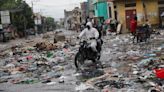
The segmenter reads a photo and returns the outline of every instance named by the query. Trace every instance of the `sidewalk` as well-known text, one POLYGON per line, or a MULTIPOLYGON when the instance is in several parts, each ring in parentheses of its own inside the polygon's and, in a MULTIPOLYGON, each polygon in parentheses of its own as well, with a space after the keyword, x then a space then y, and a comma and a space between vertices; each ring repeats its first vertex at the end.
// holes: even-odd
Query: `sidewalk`
MULTIPOLYGON (((35 36, 29 36, 28 39, 23 38, 19 38, 14 40, 10 40, 10 41, 5 43, 1 42, 0 43, 0 51, 3 51, 12 47, 13 46, 22 44, 23 45, 32 45, 37 42, 44 41, 42 38, 44 34, 42 34, 35 36)), ((63 33, 59 33, 59 34, 63 34, 64 35, 68 38, 71 38, 69 37, 74 36, 78 34, 80 34, 72 31, 64 30, 63 33)), ((49 34, 53 36, 55 34, 52 32, 49 32, 45 33, 45 34, 49 34)))
POLYGON ((40 40, 41 40, 42 37, 36 36, 37 37, 31 36, 28 38, 30 39, 20 38, 14 40, 10 40, 9 42, 2 43, 4 42, 0 42, 0 51, 3 51, 12 47, 13 46, 22 44, 23 45, 30 44, 28 42, 32 43, 30 42, 36 42, 40 40))

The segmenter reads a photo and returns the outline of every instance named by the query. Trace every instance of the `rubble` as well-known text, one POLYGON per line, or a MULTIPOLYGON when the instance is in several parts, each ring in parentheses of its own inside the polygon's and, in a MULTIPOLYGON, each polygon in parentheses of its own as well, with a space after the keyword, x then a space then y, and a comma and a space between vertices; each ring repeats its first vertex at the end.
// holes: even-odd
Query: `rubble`
POLYGON ((60 34, 56 34, 54 38, 55 39, 57 40, 55 41, 65 41, 66 39, 65 35, 60 34))
POLYGON ((121 81, 110 80, 108 81, 104 81, 98 82, 94 85, 102 89, 106 86, 108 85, 108 86, 120 89, 126 87, 124 86, 128 86, 129 85, 125 84, 121 81))
MULTIPOLYGON (((135 85, 129 85, 128 81, 129 82, 130 81, 134 84, 135 82, 138 86, 139 85, 137 81, 136 80, 140 81, 139 83, 141 82, 141 80, 145 87, 143 92, 147 91, 152 88, 156 88, 154 89, 156 90, 162 87, 158 87, 156 85, 152 86, 152 85, 150 86, 149 82, 152 81, 156 84, 158 82, 156 81, 159 77, 162 81, 163 72, 160 72, 161 74, 157 75, 158 68, 159 69, 161 69, 161 71, 164 64, 162 57, 163 57, 163 53, 162 46, 161 44, 159 48, 157 43, 157 46, 152 48, 147 51, 145 51, 146 46, 138 47, 140 46, 131 45, 127 47, 120 48, 122 44, 130 44, 126 38, 126 40, 122 40, 122 37, 117 37, 113 40, 107 40, 111 42, 111 43, 115 43, 111 46, 116 47, 112 49, 109 49, 113 47, 106 47, 106 50, 102 53, 105 54, 107 58, 108 57, 110 58, 105 62, 110 62, 110 64, 108 67, 108 68, 110 67, 114 69, 115 68, 117 68, 117 70, 109 73, 105 73, 105 74, 99 77, 89 79, 89 80, 86 82, 98 87, 102 90, 112 91, 113 88, 119 89, 121 90, 124 88, 126 88, 126 92, 135 92, 136 90, 132 88, 135 85), (121 62, 125 62, 123 61, 130 62, 132 63, 130 65, 129 63, 129 68, 132 68, 128 70, 129 74, 128 72, 126 77, 123 73, 127 71, 119 71, 118 72, 119 68, 122 69, 121 67, 126 67, 125 65, 120 67, 121 63, 121 62), (121 78, 126 80, 122 81, 121 84, 118 80, 121 78), (113 56, 112 57, 111 59, 109 56, 113 56), (124 50, 122 49, 126 48, 126 50, 124 50), (118 60, 120 62, 115 62, 118 60), (155 69, 156 71, 153 70, 155 69), (117 77, 115 78, 112 77, 117 77)), ((162 82, 162 86, 164 85, 164 82, 162 82)), ((118 90, 117 91, 115 90, 114 92, 118 92, 118 90)), ((140 89, 144 89, 142 88, 137 88, 140 89)), ((161 90, 158 92, 162 92, 161 90)))
POLYGON ((46 51, 50 50, 54 50, 58 48, 59 47, 55 44, 46 42, 42 42, 38 43, 34 46, 39 50, 48 50, 46 51))
POLYGON ((80 81, 80 84, 76 84, 75 91, 80 91, 97 90, 97 89, 100 91, 92 91, 95 92, 135 92, 140 89, 145 91, 139 91, 142 92, 153 92, 154 89, 157 92, 162 92, 164 84, 163 80, 164 56, 164 47, 163 43, 158 41, 160 37, 156 37, 155 41, 151 41, 153 42, 148 44, 142 44, 144 43, 133 45, 130 40, 130 36, 126 35, 121 35, 117 37, 111 36, 104 37, 105 43, 103 46, 102 56, 100 60, 103 64, 103 69, 97 69, 91 64, 86 65, 87 68, 80 73, 74 74, 75 70, 73 62, 75 54, 78 50, 78 46, 77 41, 71 41, 73 40, 66 41, 66 38, 62 37, 62 41, 56 39, 57 43, 46 41, 38 42, 32 45, 36 46, 29 46, 17 45, 5 51, 0 54, 1 59, 0 62, 0 83, 26 84, 30 84, 41 83, 47 85, 56 85, 58 84, 63 85, 67 84, 69 77, 76 77, 76 79, 72 79, 70 83, 80 81), (64 72, 66 72, 70 75, 64 75, 64 72))
POLYGON ((79 92, 84 91, 89 89, 93 89, 95 88, 91 85, 82 83, 74 89, 77 91, 81 91, 79 92))
POLYGON ((32 84, 40 82, 49 85, 56 84, 50 80, 55 79, 59 79, 59 83, 64 83, 64 77, 62 77, 62 75, 61 71, 63 71, 64 70, 63 63, 67 63, 66 60, 73 60, 69 58, 71 58, 72 54, 76 54, 75 53, 74 51, 71 51, 68 49, 69 48, 64 46, 65 43, 63 42, 53 43, 46 41, 42 41, 44 42, 38 42, 34 47, 30 46, 24 46, 18 45, 11 47, 12 48, 4 52, 3 56, 9 56, 7 59, 5 58, 0 61, 4 63, 1 64, 0 73, 0 83, 7 82, 9 82, 15 84, 32 84))
POLYGON ((45 39, 51 38, 49 34, 44 34, 42 38, 45 39))

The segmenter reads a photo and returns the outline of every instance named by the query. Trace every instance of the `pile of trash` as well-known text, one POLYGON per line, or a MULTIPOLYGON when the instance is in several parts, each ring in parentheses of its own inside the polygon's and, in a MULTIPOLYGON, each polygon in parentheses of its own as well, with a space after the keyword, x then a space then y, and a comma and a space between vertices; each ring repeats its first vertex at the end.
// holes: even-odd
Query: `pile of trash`
POLYGON ((85 83, 93 86, 89 87, 93 89, 98 88, 100 91, 105 92, 132 92, 136 92, 136 90, 140 90, 140 92, 146 92, 144 91, 153 92, 163 92, 164 90, 164 80, 163 82, 164 76, 164 47, 163 42, 161 42, 155 41, 158 39, 162 39, 159 37, 155 39, 154 43, 142 43, 133 45, 130 41, 130 39, 124 38, 129 36, 120 36, 118 37, 114 37, 106 38, 105 42, 103 43, 110 45, 105 45, 104 48, 105 48, 103 52, 102 53, 103 55, 101 60, 103 61, 105 68, 104 66, 105 69, 103 69, 105 73, 102 76, 96 77, 90 79, 85 83), (111 72, 106 73, 106 69, 111 72))
POLYGON ((46 51, 50 50, 54 50, 58 48, 59 47, 55 44, 46 42, 39 42, 41 43, 37 43, 35 47, 38 49, 36 50, 48 50, 46 51))
POLYGON ((96 86, 102 89, 106 86, 114 87, 115 88, 119 89, 123 88, 127 86, 131 86, 129 84, 125 84, 124 81, 122 81, 118 80, 118 81, 113 80, 110 80, 106 81, 101 81, 96 83, 95 86, 96 86))
POLYGON ((164 62, 163 58, 164 54, 163 52, 164 48, 163 47, 159 47, 160 49, 152 51, 152 53, 145 54, 141 60, 135 64, 130 65, 132 66, 132 70, 133 74, 136 78, 136 82, 143 83, 145 83, 145 87, 149 87, 150 92, 163 92, 164 90, 164 81, 162 81, 164 78, 164 62), (156 91, 151 91, 154 90, 156 91))
MULTIPOLYGON (((76 79, 80 78, 79 79, 80 83, 76 85, 75 90, 85 92, 91 91, 96 92, 134 92, 139 89, 144 90, 139 92, 145 92, 146 89, 149 92, 164 92, 164 80, 163 82, 164 76, 164 45, 160 42, 162 45, 153 47, 152 44, 146 45, 138 44, 140 45, 131 45, 130 39, 127 39, 131 36, 124 36, 112 37, 106 38, 103 47, 101 61, 103 64, 103 69, 95 69, 93 65, 86 65, 89 69, 84 70, 80 73, 75 74, 76 79), (150 45, 154 48, 149 49, 145 47, 150 45)), ((36 43, 34 47, 32 46, 26 46, 18 45, 14 46, 10 49, 0 53, 0 83, 5 83, 7 82, 15 84, 31 84, 40 82, 43 83, 47 83, 48 85, 55 84, 52 80, 55 79, 60 83, 65 83, 63 72, 68 72, 68 68, 70 67, 72 68, 71 73, 67 76, 73 77, 72 71, 73 69, 73 63, 74 57, 79 47, 77 44, 75 39, 71 40, 66 40, 66 38, 62 36, 54 38, 57 42, 54 43, 46 41, 36 43), (58 38, 65 40, 62 42, 59 41, 58 38)), ((50 38, 46 34, 44 38, 50 38)), ((75 82, 76 84, 76 80, 72 80, 75 82)))
POLYGON ((41 43, 36 43, 36 45, 34 47, 30 46, 26 46, 18 45, 14 46, 6 51, 1 55, 2 57, 0 61, 0 83, 4 83, 7 82, 15 84, 31 84, 40 82, 45 83, 51 82, 51 79, 57 78, 60 82, 60 77, 62 77, 62 70, 63 72, 65 68, 64 65, 68 64, 69 61, 74 59, 73 58, 75 53, 75 50, 71 48, 65 48, 67 47, 65 43, 63 42, 59 42, 55 44, 47 42, 39 42, 41 43))

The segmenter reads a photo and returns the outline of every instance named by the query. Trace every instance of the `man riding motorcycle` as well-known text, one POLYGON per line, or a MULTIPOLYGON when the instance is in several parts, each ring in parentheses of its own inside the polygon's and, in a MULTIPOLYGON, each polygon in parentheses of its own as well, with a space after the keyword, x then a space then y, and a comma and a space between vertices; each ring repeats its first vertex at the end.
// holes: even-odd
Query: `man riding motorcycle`
POLYGON ((96 46, 97 48, 97 41, 96 41, 99 37, 99 33, 97 29, 93 27, 92 28, 92 23, 90 22, 89 21, 86 25, 86 27, 80 34, 78 38, 83 38, 81 37, 85 36, 85 41, 86 39, 88 43, 89 41, 91 49, 95 52, 97 53, 98 52, 96 46))
POLYGON ((96 67, 100 67, 98 66, 102 67, 101 61, 100 63, 99 60, 101 56, 100 54, 101 50, 101 47, 103 43, 104 42, 100 39, 102 38, 99 38, 99 33, 97 29, 93 27, 92 28, 92 24, 93 23, 89 22, 86 24, 86 28, 82 31, 78 37, 79 38, 77 39, 82 38, 84 37, 84 41, 82 41, 80 42, 80 46, 79 50, 75 56, 75 66, 77 69, 78 70, 84 70, 82 69, 84 62, 87 60, 91 60, 95 65, 96 63, 96 67))

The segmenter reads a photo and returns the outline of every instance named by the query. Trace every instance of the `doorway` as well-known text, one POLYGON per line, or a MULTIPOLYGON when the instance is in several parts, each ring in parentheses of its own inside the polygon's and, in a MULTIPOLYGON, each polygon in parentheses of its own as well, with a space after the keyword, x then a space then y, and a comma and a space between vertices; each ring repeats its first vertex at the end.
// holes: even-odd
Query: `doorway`
POLYGON ((132 9, 130 10, 126 10, 126 25, 127 29, 130 29, 130 23, 131 19, 133 19, 136 15, 136 9, 132 9))
POLYGON ((159 15, 160 27, 163 27, 164 25, 164 20, 161 16, 161 15, 164 11, 164 7, 159 7, 159 15))

